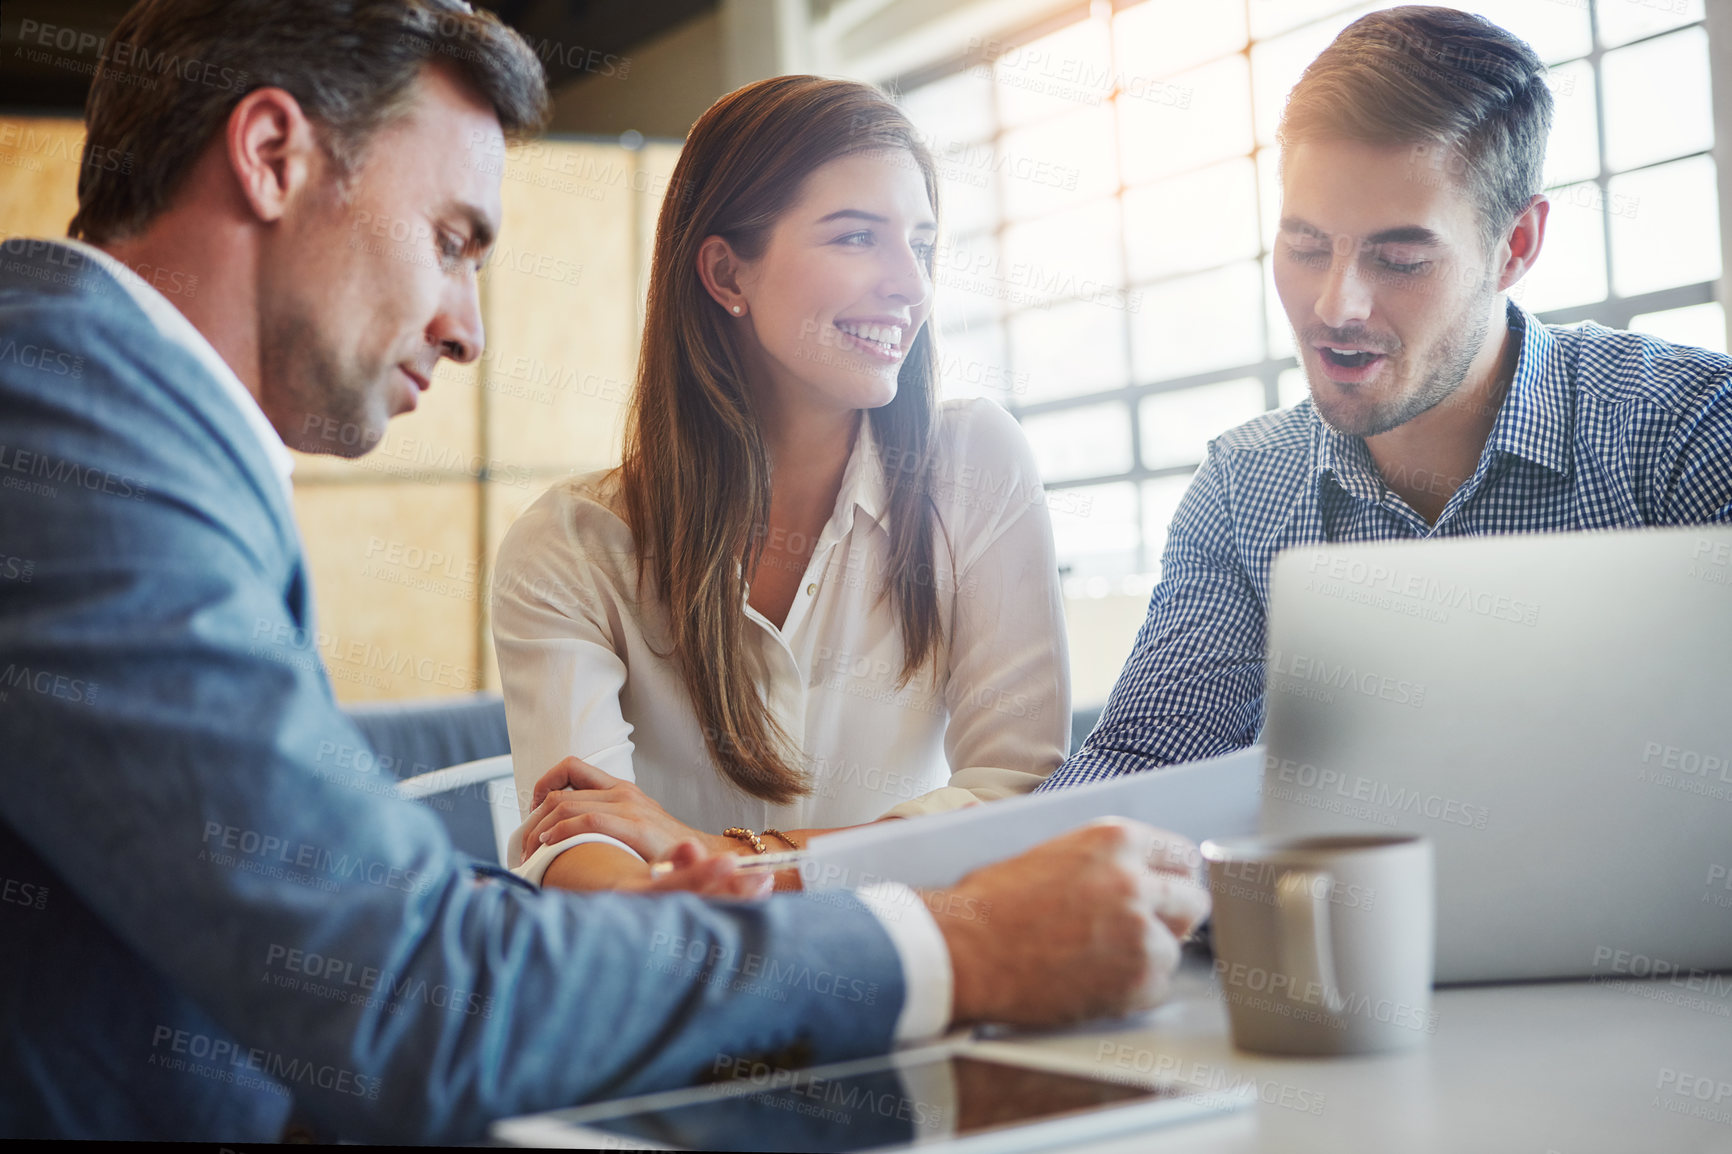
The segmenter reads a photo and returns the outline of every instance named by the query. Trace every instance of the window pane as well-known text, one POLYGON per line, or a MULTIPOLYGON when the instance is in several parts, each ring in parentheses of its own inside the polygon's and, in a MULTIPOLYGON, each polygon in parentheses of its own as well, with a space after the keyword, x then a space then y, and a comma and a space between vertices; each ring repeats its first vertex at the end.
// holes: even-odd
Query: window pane
POLYGON ((1143 535, 1150 568, 1157 572, 1172 519, 1193 478, 1192 474, 1146 480, 1142 486, 1143 516, 1143 535))
POLYGON ((1274 283, 1272 249, 1277 238, 1282 195, 1278 169, 1278 150, 1272 147, 1260 149, 1257 156, 1263 236, 1262 247, 1265 254, 1262 259, 1266 316, 1267 355, 1271 357, 1287 356, 1294 352, 1293 335, 1274 283))
POLYGON ((1148 0, 1119 13, 1114 20, 1118 67, 1126 91, 1136 92, 1135 78, 1164 79, 1175 73, 1243 48, 1247 39, 1246 14, 1242 3, 1198 3, 1194 0, 1148 0))
POLYGON ((1260 39, 1277 35, 1318 17, 1339 13, 1354 7, 1353 0, 1250 0, 1249 7, 1251 31, 1253 36, 1260 39))
POLYGON ((1591 65, 1584 60, 1551 69, 1547 80, 1554 96, 1554 124, 1547 146, 1545 184, 1549 186, 1593 178, 1599 174, 1598 136, 1594 73, 1591 65))
POLYGON ((1703 156, 1615 177, 1609 182, 1613 253, 1614 284, 1622 296, 1719 278, 1721 267, 1715 168, 1712 158, 1703 156))
POLYGON ((1597 16, 1602 46, 1609 47, 1704 19, 1704 0, 1599 0, 1597 16))
POLYGON ((1692 306, 1638 315, 1632 318, 1630 325, 1632 330, 1656 336, 1675 343, 1694 346, 1722 353, 1727 351, 1724 306, 1719 302, 1714 301, 1692 306))
POLYGON ((1208 268, 1258 255, 1256 170, 1250 160, 1236 160, 1128 192, 1125 196, 1125 249, 1132 282, 1208 268))
POLYGON ((941 231, 946 235, 955 236, 995 229, 999 215, 996 152, 991 142, 935 149, 936 166, 939 177, 939 206, 941 231))
POLYGON ((1072 578, 1123 577, 1138 569, 1139 547, 1137 489, 1131 481, 1048 491, 1048 505, 1052 516, 1056 551, 1060 568, 1068 570, 1072 578))
POLYGON ((1125 184, 1144 184, 1164 175, 1202 166, 1228 157, 1251 154, 1250 95, 1245 59, 1236 55, 1176 76, 1158 99, 1121 98, 1116 102, 1119 112, 1125 184))
POLYGON ((1003 245, 1007 278, 1032 301, 1078 298, 1111 307, 1122 302, 1121 236, 1119 225, 1119 205, 1108 200, 1012 226, 1004 232, 1003 245))
MULTIPOLYGON (((1266 386, 1248 373, 1266 357, 1291 357, 1293 337, 1268 270, 1281 196, 1272 137, 1286 97, 1306 65, 1352 20, 1393 0, 1120 0, 1089 6, 1096 14, 1019 49, 987 46, 977 67, 911 93, 904 102, 939 163, 946 244, 939 264, 939 373, 941 394, 1023 406, 1225 370, 1236 379, 1140 398, 1133 417, 1126 400, 1087 402, 1077 409, 1031 414, 1023 422, 1044 477, 1055 482, 1113 475, 1138 467, 1185 470, 1202 458, 1208 439, 1263 412, 1266 386), (1267 39, 1244 52, 1248 32, 1267 39), (992 147, 995 114, 1005 133, 992 147)), ((1549 63, 1555 113, 1545 175, 1553 205, 1542 259, 1511 295, 1534 312, 1594 304, 1610 293, 1609 266, 1623 295, 1714 279, 1720 268, 1714 169, 1709 160, 1674 161, 1713 146, 1707 59, 1701 0, 1453 0, 1449 6, 1480 13, 1527 41, 1549 63), (1597 96, 1604 97, 1611 194, 1600 194, 1597 96), (1590 4, 1596 5, 1605 54, 1602 74, 1590 66, 1590 4)), ((1157 564, 1168 523, 1191 478, 1175 477, 1050 490, 1061 563, 1085 582, 1111 582, 1157 564)), ((1631 327, 1686 344, 1724 348, 1725 310, 1715 303, 1636 316, 1631 327)), ((1310 395, 1302 367, 1276 377, 1278 404, 1287 409, 1310 395)))
POLYGON ((1111 93, 1110 29, 1102 20, 1086 19, 1020 47, 993 50, 992 77, 996 81, 1000 114, 1006 126, 1018 126, 1076 111, 1077 107, 1104 107, 1111 93))
POLYGON ((1606 54, 1601 63, 1605 93, 1607 161, 1612 170, 1617 171, 1710 148, 1714 144, 1706 33, 1700 28, 1695 28, 1606 54))
POLYGON ((1005 279, 996 239, 990 235, 978 235, 940 243, 934 254, 935 312, 945 326, 964 326, 1001 315, 1006 305, 1015 306, 1018 296, 1017 290, 1005 279))
POLYGON ((1136 377, 1139 382, 1156 382, 1229 366, 1255 363, 1263 359, 1263 326, 1261 320, 1259 263, 1248 262, 1207 273, 1166 282, 1143 290, 1140 310, 1131 318, 1136 377))
POLYGON ((1124 313, 1094 304, 1078 302, 1020 311, 1010 319, 1011 363, 1019 382, 1025 383, 1028 401, 1033 402, 1124 387, 1127 382, 1125 355, 1124 313))
POLYGON ((1145 466, 1154 469, 1201 463, 1210 439, 1265 412, 1263 382, 1253 377, 1212 384, 1144 397, 1139 407, 1142 458, 1145 466))
MULTIPOLYGON (((1253 71, 1256 86, 1257 136, 1260 143, 1272 143, 1281 107, 1306 66, 1346 27, 1366 12, 1394 7, 1391 2, 1356 6, 1325 0, 1250 0, 1253 36, 1273 38, 1252 49, 1253 71), (1316 15, 1328 17, 1301 28, 1306 18, 1316 15), (1289 35, 1275 35, 1295 28, 1289 35)), ((1482 14, 1526 41, 1547 63, 1585 56, 1592 46, 1585 0, 1473 0, 1445 5, 1482 14)))
POLYGON ((1266 252, 1273 249, 1278 234, 1283 192, 1279 168, 1280 152, 1275 146, 1259 147, 1255 156, 1258 169, 1260 220, 1262 250, 1266 252))
POLYGON ((1010 369, 1005 349, 1003 328, 995 324, 983 324, 976 327, 945 331, 938 345, 939 396, 944 399, 986 397, 1004 405, 1021 402, 1027 386, 1010 369))
POLYGON ((989 139, 994 131, 990 72, 984 69, 970 68, 913 90, 902 97, 900 103, 909 117, 920 130, 928 145, 977 142, 989 139))
POLYGON ((1013 220, 1042 215, 1111 193, 1118 187, 1111 109, 1107 104, 1098 108, 1086 109, 1005 135, 999 165, 1006 215, 1013 220))
POLYGON ((1133 464, 1130 431, 1124 404, 1105 403, 1024 417, 1021 422, 1032 449, 1042 480, 1051 482, 1129 472, 1133 464))
POLYGON ((1282 304, 1273 276, 1273 255, 1262 259, 1263 293, 1266 310, 1267 356, 1274 358, 1294 355, 1296 351, 1293 329, 1282 304))
MULTIPOLYGON (((1547 63, 1585 56, 1592 50, 1592 37, 1587 0, 1471 0, 1463 3, 1458 1, 1447 6, 1477 13, 1522 39, 1547 63)), ((1600 0, 1602 12, 1607 0, 1600 0)))
POLYGON ((1543 246, 1535 266, 1511 289, 1511 297, 1528 310, 1536 312, 1591 303, 1605 298, 1607 287, 1602 197, 1597 185, 1587 182, 1548 191, 1551 204, 1543 246))
MULTIPOLYGON (((1305 69, 1352 19, 1342 14, 1287 35, 1254 45, 1251 52, 1251 63, 1255 97, 1256 139, 1259 144, 1273 144, 1280 114, 1288 95, 1305 69)), ((1253 27, 1259 0, 1253 0, 1253 27)), ((1286 0, 1270 0, 1285 5, 1286 0)))

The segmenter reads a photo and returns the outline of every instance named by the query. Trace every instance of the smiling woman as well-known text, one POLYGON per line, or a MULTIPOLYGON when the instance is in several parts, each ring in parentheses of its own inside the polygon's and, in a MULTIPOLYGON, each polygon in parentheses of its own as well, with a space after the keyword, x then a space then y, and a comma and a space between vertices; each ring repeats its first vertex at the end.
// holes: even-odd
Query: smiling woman
POLYGON ((559 885, 637 884, 683 840, 720 852, 752 852, 765 840, 698 830, 791 828, 790 845, 824 829, 944 809, 1032 789, 1064 756, 1068 723, 1068 673, 1050 521, 1032 458, 1013 420, 990 402, 938 405, 930 319, 937 212, 933 163, 897 106, 867 85, 791 75, 751 85, 720 100, 691 129, 658 224, 640 366, 621 468, 556 486, 511 529, 497 562, 494 627, 521 794, 533 807, 522 844, 529 874, 559 885), (532 774, 566 757, 579 758, 538 781, 532 774))

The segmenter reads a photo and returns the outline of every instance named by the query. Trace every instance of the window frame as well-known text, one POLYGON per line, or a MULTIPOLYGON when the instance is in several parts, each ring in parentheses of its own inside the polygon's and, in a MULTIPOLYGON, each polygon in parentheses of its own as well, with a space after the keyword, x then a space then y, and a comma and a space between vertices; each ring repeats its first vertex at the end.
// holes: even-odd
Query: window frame
MULTIPOLYGON (((1263 39, 1255 35, 1250 0, 1245 0, 1247 39, 1238 50, 1186 65, 1185 73, 1237 55, 1244 57, 1246 82, 1252 93, 1252 150, 1163 174, 1161 182, 1241 159, 1252 164, 1256 201, 1263 358, 1158 380, 1137 379, 1134 340, 1129 311, 1119 325, 1127 374, 1123 386, 1027 402, 1012 393, 1002 401, 1017 420, 1107 404, 1122 405, 1128 423, 1132 469, 1045 482, 1051 492, 1125 483, 1134 485, 1137 546, 1133 571, 1124 578, 1136 583, 1159 570, 1148 536, 1145 482, 1192 475, 1202 462, 1151 468, 1145 462, 1140 412, 1143 399, 1250 377, 1262 382, 1265 412, 1279 410, 1279 379, 1300 364, 1295 354, 1270 354, 1271 324, 1278 315, 1266 271, 1275 239, 1264 232, 1266 188, 1258 174, 1263 154, 1279 147, 1259 141, 1265 126, 1257 122, 1255 46, 1299 33, 1363 6, 1350 0, 1263 39)), ((1600 211, 1608 295, 1594 302, 1535 313, 1543 323, 1564 324, 1588 321, 1625 330, 1635 316, 1721 300, 1720 280, 1732 275, 1732 268, 1722 268, 1721 278, 1625 296, 1617 292, 1612 212, 1600 211)), ((1608 0, 1586 0, 1591 40, 1589 52, 1548 61, 1551 69, 1585 60, 1593 72, 1598 170, 1591 179, 1570 180, 1564 187, 1594 184, 1602 205, 1610 205, 1610 181, 1619 176, 1702 156, 1718 161, 1713 147, 1614 171, 1608 166, 1606 99, 1602 61, 1607 54, 1701 27, 1709 34, 1710 83, 1720 80, 1711 15, 1608 48, 1601 44, 1599 9, 1608 0)), ((1126 193, 1151 184, 1126 185, 1121 163, 1124 145, 1117 105, 1123 94, 1119 81, 1135 71, 1121 65, 1117 36, 1108 35, 1111 88, 1101 100, 1110 106, 1117 182, 1112 192, 1087 204, 1111 205, 1116 217, 1122 289, 1128 294, 1249 262, 1247 258, 1133 282, 1126 223, 1126 193)), ((1100 4, 1078 3, 992 40, 999 54, 1023 47, 1102 13, 1100 4)), ((903 96, 983 64, 979 57, 966 55, 906 76, 888 86, 903 96)), ((991 136, 958 144, 991 148, 995 157, 1004 155, 1004 136, 1039 120, 1007 127, 999 83, 988 78, 991 136)), ((1018 368, 1010 337, 1011 319, 1018 310, 999 298, 980 313, 1000 332, 1006 362, 1004 379, 1015 380, 1018 368)), ((1021 221, 1008 217, 1002 183, 998 184, 992 228, 967 234, 958 243, 990 236, 998 253, 1003 254, 1006 232, 1021 221)), ((1720 180, 1718 203, 1722 247, 1732 249, 1728 217, 1732 194, 1720 180)), ((1112 20, 1145 0, 1117 0, 1109 6, 1112 20)), ((1080 298, 1063 296, 1052 301, 1054 306, 1080 298)), ((1716 138, 1724 135, 1716 118, 1716 138)))

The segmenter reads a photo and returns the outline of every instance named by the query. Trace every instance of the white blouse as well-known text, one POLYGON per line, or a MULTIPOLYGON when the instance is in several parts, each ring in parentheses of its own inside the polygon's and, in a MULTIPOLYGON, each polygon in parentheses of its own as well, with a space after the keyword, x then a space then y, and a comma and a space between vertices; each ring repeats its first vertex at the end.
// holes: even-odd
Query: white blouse
MULTIPOLYGON (((568 479, 543 494, 510 528, 497 558, 492 625, 504 692, 519 798, 526 814, 535 781, 569 754, 636 784, 680 822, 713 833, 728 827, 827 828, 946 810, 1029 791, 1057 767, 1067 751, 1070 720, 1068 660, 1059 581, 1046 497, 1025 438, 1013 418, 989 400, 945 402, 934 430, 936 539, 934 562, 943 639, 935 662, 898 689, 904 649, 891 597, 882 596, 889 563, 886 480, 868 421, 862 421, 832 515, 820 534, 792 606, 780 630, 747 604, 748 639, 760 660, 760 682, 771 714, 797 745, 814 791, 784 806, 747 796, 715 769, 671 649, 664 605, 638 599, 638 566, 632 535, 621 515, 616 476, 604 471, 568 479)), ((573 839, 540 848, 519 870, 536 881, 573 839)))

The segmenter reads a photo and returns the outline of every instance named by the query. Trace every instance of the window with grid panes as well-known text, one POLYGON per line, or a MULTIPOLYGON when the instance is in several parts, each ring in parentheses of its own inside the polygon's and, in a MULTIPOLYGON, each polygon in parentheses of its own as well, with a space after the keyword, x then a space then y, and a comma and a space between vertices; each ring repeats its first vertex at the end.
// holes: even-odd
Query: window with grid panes
MULTIPOLYGON (((936 270, 944 395, 993 397, 1021 420, 1049 488, 1060 560, 1075 594, 1143 587, 1156 574, 1168 523, 1211 437, 1262 412, 1295 403, 1308 391, 1269 271, 1280 201, 1274 134, 1284 99, 1304 68, 1351 20, 1387 5, 1313 0, 1146 0, 1094 4, 1021 36, 986 42, 946 72, 906 82, 901 101, 940 160, 945 235, 936 270)), ((1546 167, 1552 210, 1542 258, 1511 296, 1553 324, 1587 319, 1724 351, 1718 207, 1703 0, 1482 0, 1453 5, 1483 15, 1525 39, 1548 64, 1557 108, 1546 167)))

